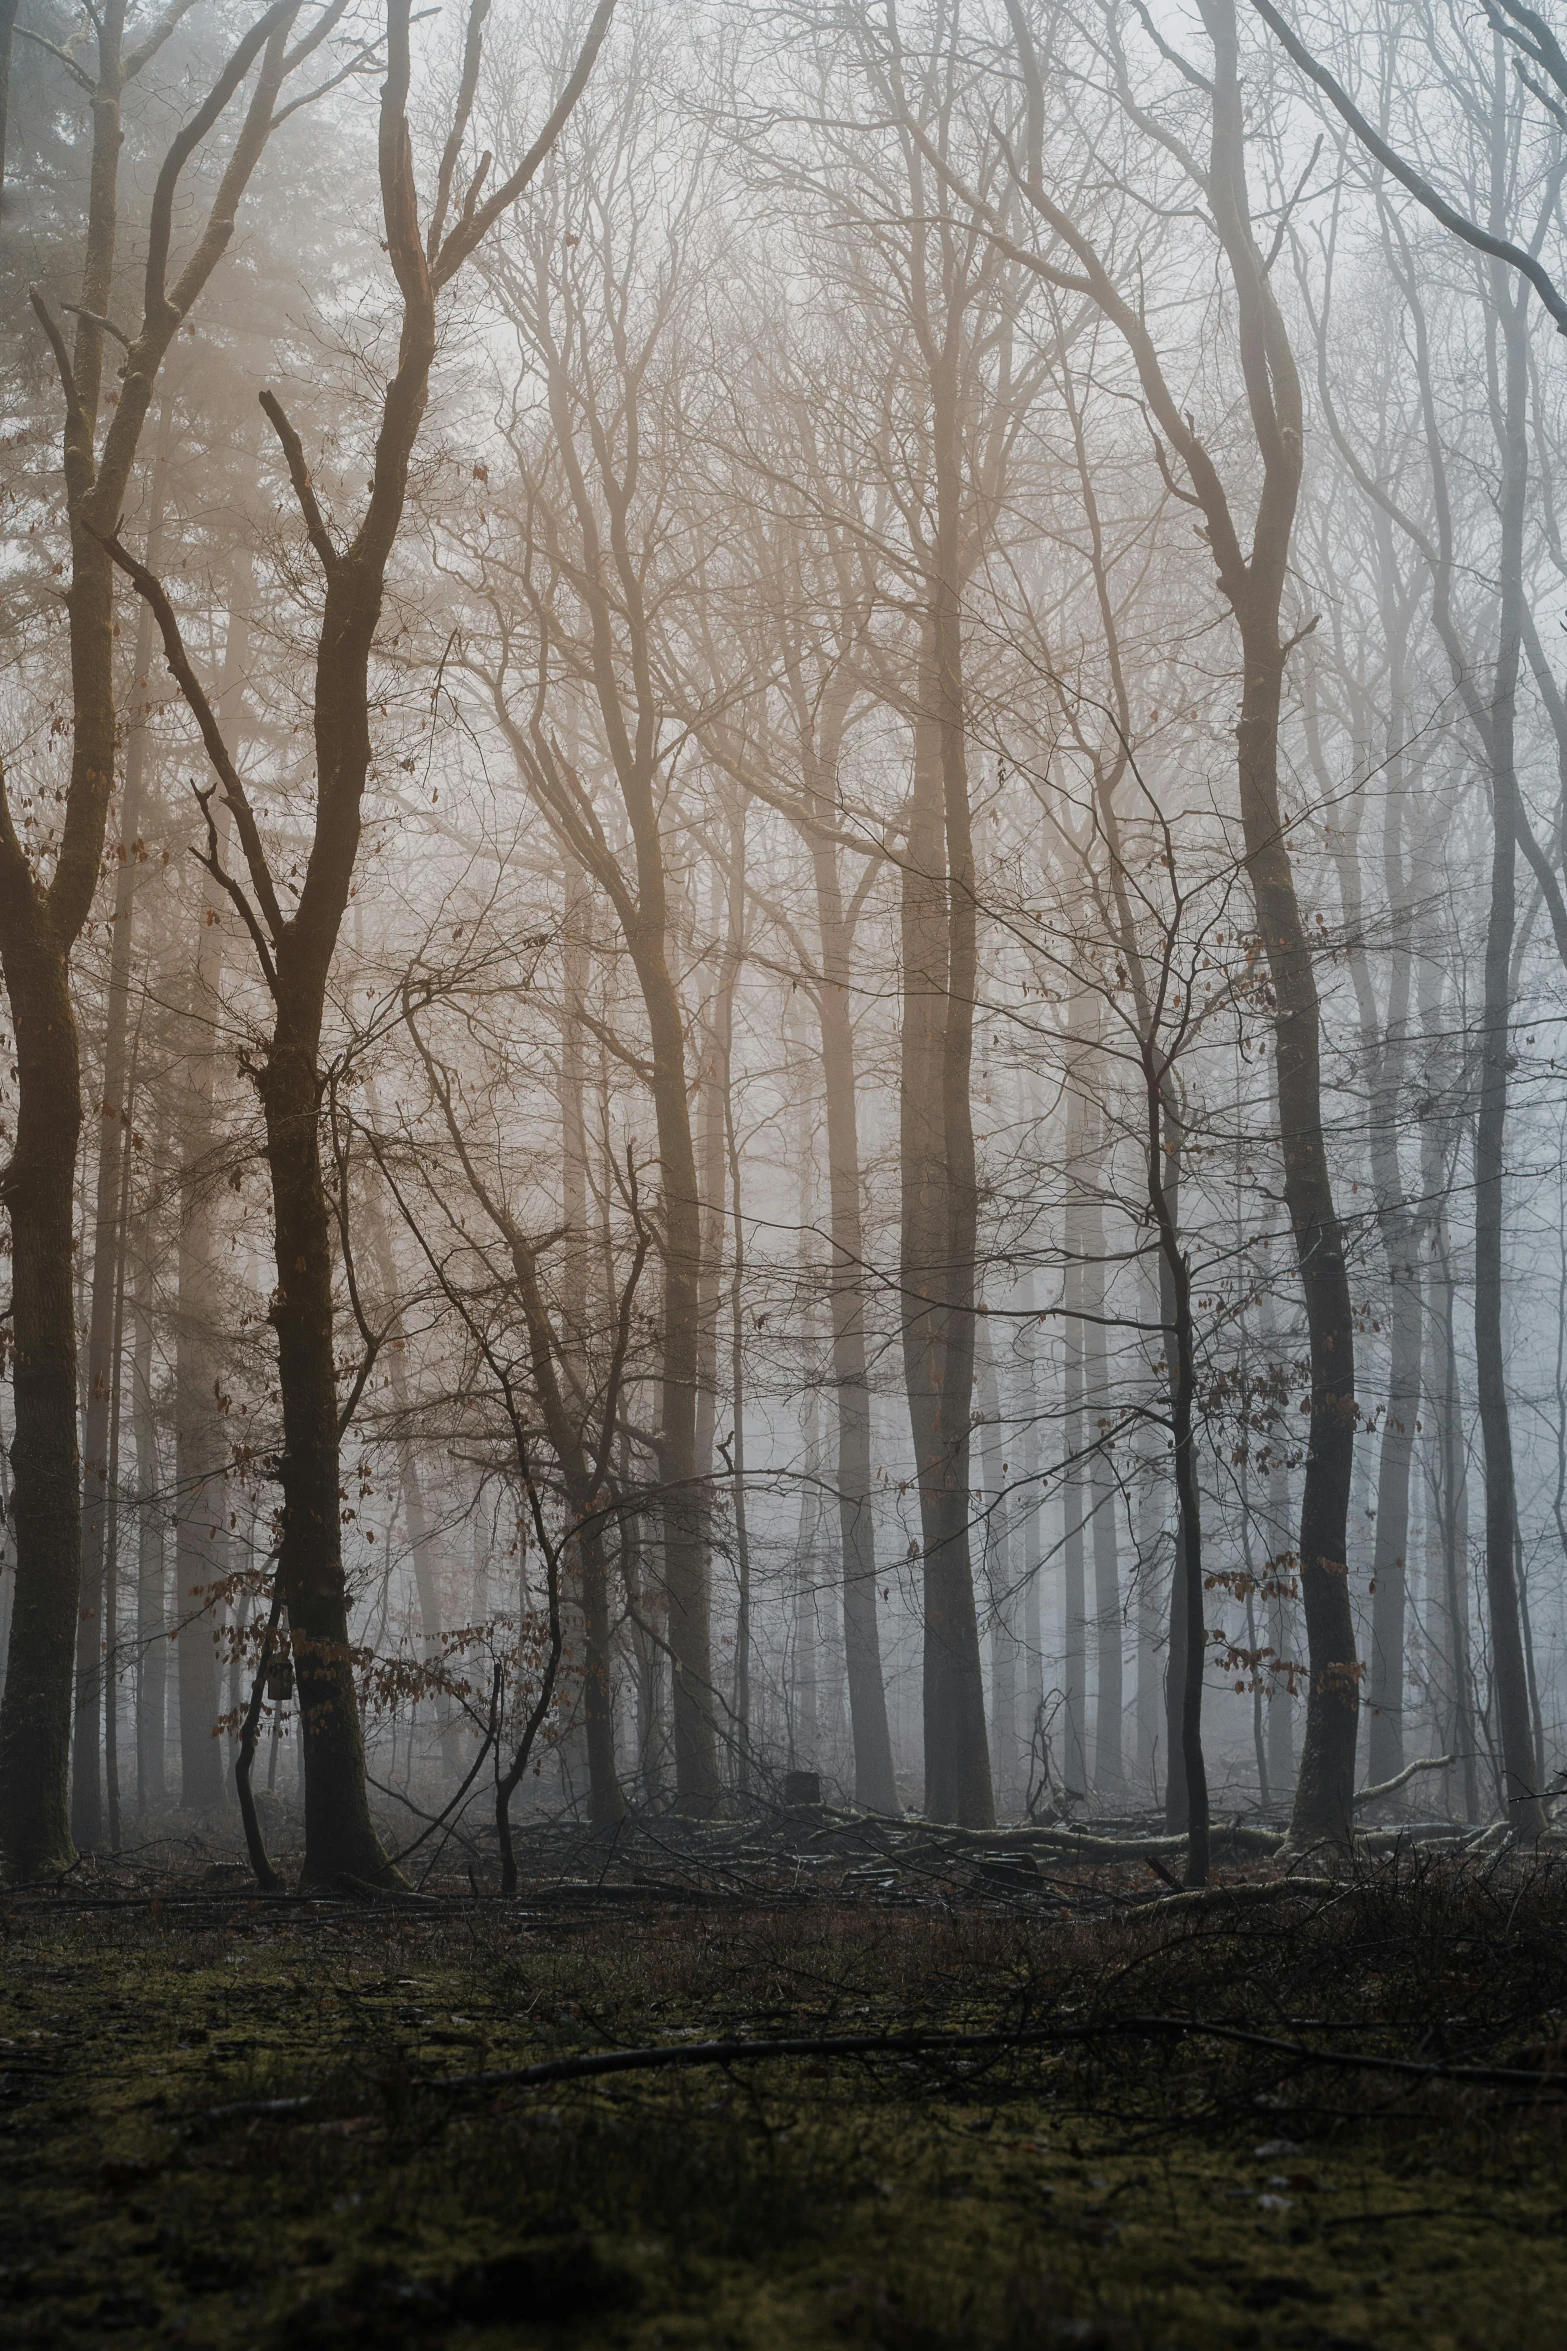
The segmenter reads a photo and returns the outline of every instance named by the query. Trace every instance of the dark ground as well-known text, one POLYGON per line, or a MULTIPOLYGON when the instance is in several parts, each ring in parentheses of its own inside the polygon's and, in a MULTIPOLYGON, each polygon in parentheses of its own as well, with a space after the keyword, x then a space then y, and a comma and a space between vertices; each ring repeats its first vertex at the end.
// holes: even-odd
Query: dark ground
POLYGON ((1208 1898, 1169 1902, 1145 1863, 986 1859, 955 1839, 886 1843, 785 1819, 764 1830, 624 1839, 612 1856, 534 1832, 518 1902, 452 1892, 426 1901, 259 1901, 237 1873, 163 1855, 0 1905, 0 2341, 45 2344, 885 2346, 885 2351, 1033 2351, 1033 2346, 1420 2346, 1422 2351, 1560 2351, 1566 2339, 1567 1864, 1390 1853, 1336 1883, 1280 1890, 1274 1863, 1231 1863, 1208 1898), (519 2086, 453 2078, 601 2050, 743 2037, 901 2033, 913 2028, 1059 2036, 1020 2044, 803 2057, 519 2086), (1249 2031, 1281 2049, 1180 2027, 1249 2031))

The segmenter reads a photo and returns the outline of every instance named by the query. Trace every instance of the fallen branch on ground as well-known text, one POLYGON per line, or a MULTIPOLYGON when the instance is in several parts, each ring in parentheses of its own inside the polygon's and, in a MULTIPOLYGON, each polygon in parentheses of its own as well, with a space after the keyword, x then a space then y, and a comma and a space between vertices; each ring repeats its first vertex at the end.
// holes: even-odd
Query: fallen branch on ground
POLYGON ((1417 1759, 1409 1764, 1395 1776, 1384 1782, 1363 1788, 1355 1793, 1352 1800, 1356 1808, 1393 1794, 1404 1787, 1419 1773, 1451 1767, 1455 1759, 1450 1755, 1417 1759))
MULTIPOLYGON (((1069 2045, 1119 2038, 1207 2038, 1254 2049, 1298 2063, 1478 2085, 1543 2087, 1556 2077, 1535 2069, 1444 2064, 1334 2049, 1327 2050, 1211 2020, 1161 2016, 1135 2016, 1097 2025, 1030 2027, 963 2032, 916 2029, 902 2032, 757 2038, 602 2050, 525 2065, 426 2078, 415 2085, 422 2090, 449 2095, 506 2088, 534 2088, 619 2074, 797 2060, 903 2058, 1069 2045)), ((302 2118, 325 2102, 319 2093, 289 2098, 238 2102, 197 2110, 188 2117, 191 2122, 302 2118)))

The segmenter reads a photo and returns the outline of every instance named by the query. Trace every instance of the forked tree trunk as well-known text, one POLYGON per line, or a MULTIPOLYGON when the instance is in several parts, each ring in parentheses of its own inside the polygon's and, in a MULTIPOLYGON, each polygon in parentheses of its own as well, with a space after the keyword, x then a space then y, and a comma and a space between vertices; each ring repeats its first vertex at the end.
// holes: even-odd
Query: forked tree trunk
POLYGON ((272 1031, 254 1073, 263 1112, 278 1277, 269 1314, 277 1339, 284 1440, 279 1469, 284 1511, 276 1575, 294 1652, 305 1781, 305 1883, 383 1881, 388 1866, 370 1820, 341 1545, 340 1430, 336 1380, 331 1219, 322 1171, 322 1030, 330 975, 353 882, 372 756, 369 670, 436 351, 436 291, 455 277, 494 221, 514 204, 548 155, 584 86, 612 16, 614 0, 600 0, 569 78, 540 136, 515 172, 481 202, 476 180, 467 205, 452 209, 452 177, 473 106, 481 58, 482 0, 473 5, 451 144, 427 236, 421 231, 407 112, 411 68, 409 0, 388 0, 378 155, 384 238, 402 302, 397 366, 382 396, 368 502, 351 541, 340 547, 327 527, 299 438, 270 392, 261 401, 281 447, 307 534, 326 579, 312 687, 316 806, 304 881, 291 913, 285 915, 245 784, 187 656, 173 611, 154 578, 119 551, 117 557, 155 607, 168 657, 193 712, 240 837, 249 891, 234 883, 273 1002, 272 1031))

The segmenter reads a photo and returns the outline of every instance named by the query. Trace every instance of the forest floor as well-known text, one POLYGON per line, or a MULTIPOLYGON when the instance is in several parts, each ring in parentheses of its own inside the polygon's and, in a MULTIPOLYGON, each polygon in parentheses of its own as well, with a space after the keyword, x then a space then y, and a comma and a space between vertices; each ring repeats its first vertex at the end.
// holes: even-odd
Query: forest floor
POLYGON ((1567 2336, 1567 1865, 1398 1851, 1293 1889, 1264 1861, 1225 1864, 1206 1898, 1169 1899, 1146 1864, 1055 1858, 1031 1870, 952 1850, 917 1888, 787 1824, 748 1845, 691 1832, 620 1847, 617 1867, 548 1831, 524 1839, 525 1888, 514 1902, 468 1890, 386 1902, 255 1898, 237 1871, 165 1853, 0 1904, 0 2340, 25 2344, 348 2345, 882 2346, 885 2351, 1042 2351, 1048 2346, 1557 2351, 1567 2336), (701 2045, 779 2037, 886 2044, 717 2061, 701 2045), (577 2061, 614 2049, 652 2053, 627 2071, 583 2074, 577 2061))

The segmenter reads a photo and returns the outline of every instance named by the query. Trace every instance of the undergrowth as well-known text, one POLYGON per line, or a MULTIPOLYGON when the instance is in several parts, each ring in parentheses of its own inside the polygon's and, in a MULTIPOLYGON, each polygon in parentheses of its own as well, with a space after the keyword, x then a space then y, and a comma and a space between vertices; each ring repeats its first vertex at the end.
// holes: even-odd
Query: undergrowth
POLYGON ((1426 1860, 1369 1869, 1330 1893, 1081 1914, 999 1901, 929 1911, 824 1897, 799 1904, 636 1905, 586 1914, 482 1904, 430 1913, 352 1907, 62 1910, 37 1900, 7 1907, 0 2088, 0 2338, 21 2343, 359 2344, 865 2345, 888 2351, 1044 2351, 1045 2346, 1451 2346, 1453 2351, 1555 2351, 1567 2302, 1559 2065, 1567 2022, 1567 1878, 1557 1868, 1426 1860), (747 2035, 897 2031, 911 2026, 1061 2032, 1057 2043, 855 2061, 828 2057, 507 2089, 464 2077, 587 2050, 747 2035), (1300 2055, 1142 2029, 1140 2018, 1228 2025, 1287 2042, 1300 2055), (1427 2066, 1419 2074, 1313 2063, 1306 2051, 1427 2066), (1502 2068, 1520 2081, 1465 2080, 1462 2067, 1502 2068))

